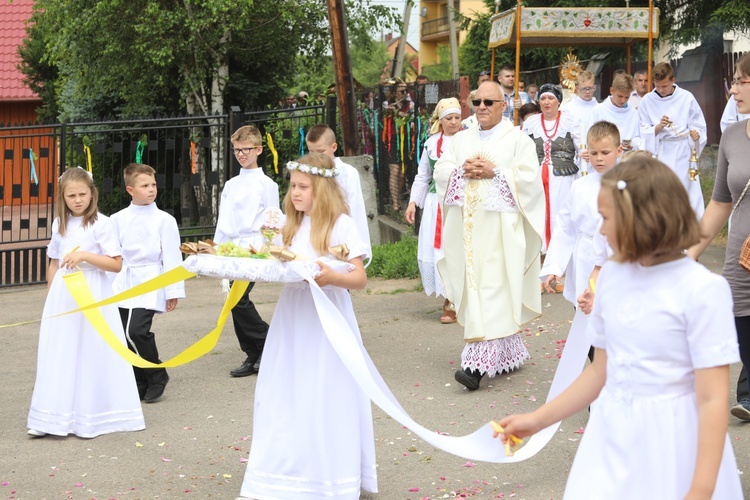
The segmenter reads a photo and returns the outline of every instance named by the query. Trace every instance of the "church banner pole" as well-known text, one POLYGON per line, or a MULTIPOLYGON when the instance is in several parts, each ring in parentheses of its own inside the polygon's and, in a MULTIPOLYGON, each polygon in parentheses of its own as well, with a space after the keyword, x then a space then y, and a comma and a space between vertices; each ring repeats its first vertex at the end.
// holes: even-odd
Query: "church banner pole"
MULTIPOLYGON (((522 0, 517 0, 516 21, 515 19, 516 29, 516 48, 515 71, 514 96, 520 100, 519 88, 520 76, 520 62, 521 40, 521 18, 522 0)), ((514 104, 514 112, 513 117, 514 125, 518 125, 518 109, 514 104)))
POLYGON ((648 44, 647 72, 647 91, 651 91, 652 83, 653 43, 653 31, 654 13, 653 0, 649 0, 649 11, 648 44))

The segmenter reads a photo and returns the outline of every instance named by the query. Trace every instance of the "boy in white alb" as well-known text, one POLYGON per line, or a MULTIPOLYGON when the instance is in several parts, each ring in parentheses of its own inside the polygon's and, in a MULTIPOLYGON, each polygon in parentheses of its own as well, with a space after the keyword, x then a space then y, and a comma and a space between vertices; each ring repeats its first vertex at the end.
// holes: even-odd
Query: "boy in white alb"
POLYGON ((689 92, 676 85, 674 72, 670 64, 662 61, 653 68, 654 90, 646 94, 642 99, 638 109, 641 131, 647 150, 655 152, 657 158, 671 168, 682 182, 688 193, 692 207, 698 219, 702 218, 705 208, 703 196, 699 180, 692 181, 689 177, 689 162, 692 150, 696 150, 696 156, 700 156, 707 142, 707 127, 703 113, 694 96, 689 92))
MULTIPOLYGON (((179 230, 175 218, 158 208, 155 202, 157 189, 154 169, 146 164, 129 164, 124 171, 126 190, 132 198, 131 205, 111 216, 121 249, 123 262, 122 269, 115 277, 113 287, 114 293, 122 293, 182 264, 179 230)), ((154 363, 161 363, 151 326, 155 314, 172 311, 176 307, 178 298, 185 298, 184 282, 179 282, 159 290, 135 297, 119 304, 119 310, 128 347, 140 357, 154 363)), ((147 403, 154 403, 161 398, 169 378, 166 369, 133 367, 140 398, 147 403)))
POLYGON ((332 158, 339 173, 335 178, 342 190, 349 208, 349 214, 354 221, 361 240, 366 244, 365 267, 372 261, 372 250, 368 222, 360 180, 359 173, 354 167, 344 162, 334 154, 337 149, 335 134, 332 129, 325 124, 319 124, 310 128, 306 136, 306 144, 310 152, 326 154, 332 158))
POLYGON ((644 145, 641 137, 639 117, 636 109, 629 104, 630 95, 634 87, 634 80, 629 74, 620 74, 614 78, 610 92, 610 96, 594 107, 589 116, 587 130, 599 121, 607 121, 615 124, 619 131, 622 148, 625 152, 634 149, 643 149, 644 145))
POLYGON ((589 129, 587 138, 592 170, 588 175, 580 178, 573 182, 568 196, 557 215, 555 229, 540 274, 547 292, 554 293, 551 281, 557 281, 567 271, 567 278, 563 294, 567 300, 575 305, 577 297, 586 289, 590 275, 595 265, 592 259, 592 244, 601 224, 601 217, 598 210, 597 200, 601 184, 601 177, 615 166, 622 153, 621 138, 617 127, 613 123, 602 121, 596 123, 589 129))
MULTIPOLYGON (((262 151, 262 136, 256 127, 250 125, 241 127, 231 136, 234 154, 241 167, 239 175, 227 181, 222 192, 214 240, 216 244, 231 242, 238 246, 260 248, 264 241, 261 231, 264 220, 263 214, 267 208, 279 208, 278 185, 259 168, 257 160, 262 151)), ((260 316, 249 296, 254 284, 250 283, 242 297, 232 311, 233 325, 241 348, 247 357, 241 366, 229 372, 232 377, 243 377, 258 373, 263 349, 269 326, 260 316)))

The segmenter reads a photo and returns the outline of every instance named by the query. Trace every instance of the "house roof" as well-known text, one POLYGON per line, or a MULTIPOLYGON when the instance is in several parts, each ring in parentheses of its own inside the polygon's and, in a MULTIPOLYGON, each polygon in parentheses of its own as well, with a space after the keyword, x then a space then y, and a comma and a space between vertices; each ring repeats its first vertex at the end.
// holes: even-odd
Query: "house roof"
POLYGON ((25 28, 25 22, 31 17, 34 0, 14 0, 10 2, 1 2, 0 7, 0 101, 19 101, 38 100, 37 95, 24 85, 23 80, 24 76, 16 67, 20 60, 18 49, 26 35, 25 28))
MULTIPOLYGON (((389 48, 395 45, 400 41, 400 37, 394 37, 387 41, 386 42, 386 48, 389 48)), ((415 53, 419 52, 407 41, 405 44, 406 45, 405 49, 407 52, 410 50, 415 53)))

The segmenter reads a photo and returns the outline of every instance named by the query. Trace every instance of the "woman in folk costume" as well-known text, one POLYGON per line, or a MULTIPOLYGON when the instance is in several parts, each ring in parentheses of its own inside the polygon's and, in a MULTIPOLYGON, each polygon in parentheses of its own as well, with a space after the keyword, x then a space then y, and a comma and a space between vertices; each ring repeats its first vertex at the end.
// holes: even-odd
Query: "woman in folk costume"
POLYGON ((544 188, 545 200, 545 221, 543 251, 547 250, 555 222, 555 215, 568 194, 573 181, 580 177, 576 159, 581 141, 576 123, 570 114, 559 109, 562 101, 562 93, 554 84, 543 84, 539 91, 539 104, 542 110, 541 114, 529 117, 524 121, 523 130, 535 141, 538 159, 541 166, 541 176, 544 188))
POLYGON ((411 188, 410 201, 405 213, 406 220, 411 224, 415 222, 416 205, 423 209, 420 226, 418 245, 418 260, 423 287, 426 294, 444 297, 443 313, 440 319, 443 324, 456 323, 456 313, 451 308, 451 304, 437 270, 437 262, 442 256, 442 211, 437 198, 435 182, 433 178, 434 165, 449 146, 454 135, 462 129, 460 103, 455 97, 439 100, 433 115, 434 122, 430 130, 431 135, 425 143, 425 148, 420 160, 418 171, 411 188))
POLYGON ((456 380, 471 390, 477 390, 484 374, 491 376, 520 367, 529 354, 519 334, 522 325, 541 314, 541 298, 538 278, 541 242, 544 219, 544 196, 534 142, 502 115, 506 105, 498 82, 483 82, 477 91, 475 103, 478 125, 456 135, 435 166, 434 175, 438 197, 443 203, 443 237, 444 257, 438 263, 439 272, 450 298, 455 305, 458 322, 464 326, 464 347, 461 357, 462 369, 455 372, 456 380))

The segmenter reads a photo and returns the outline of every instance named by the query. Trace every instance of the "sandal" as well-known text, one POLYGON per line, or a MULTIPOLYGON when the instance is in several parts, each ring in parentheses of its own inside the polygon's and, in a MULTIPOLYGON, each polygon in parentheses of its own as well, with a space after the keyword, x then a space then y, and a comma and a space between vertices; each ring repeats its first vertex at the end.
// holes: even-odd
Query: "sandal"
POLYGON ((443 306, 443 314, 440 318, 440 322, 443 324, 452 324, 457 322, 456 313, 455 311, 451 309, 452 304, 446 299, 443 306))

